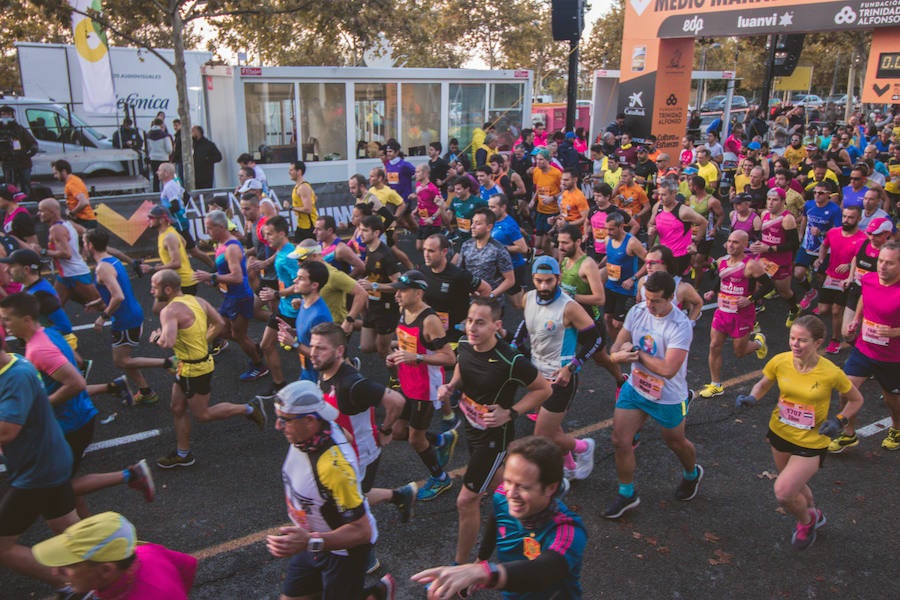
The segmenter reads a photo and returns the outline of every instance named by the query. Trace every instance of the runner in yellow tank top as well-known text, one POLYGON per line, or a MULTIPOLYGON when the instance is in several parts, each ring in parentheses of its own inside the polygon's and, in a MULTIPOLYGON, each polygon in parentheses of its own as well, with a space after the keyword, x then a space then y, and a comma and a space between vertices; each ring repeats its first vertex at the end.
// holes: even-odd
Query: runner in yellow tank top
POLYGON ((175 352, 175 360, 167 359, 175 364, 176 377, 171 396, 171 408, 174 418, 177 443, 176 450, 156 461, 159 468, 187 467, 196 461, 190 451, 191 415, 201 422, 244 416, 264 431, 267 419, 262 400, 258 397, 246 404, 221 402, 209 407, 214 362, 208 351, 208 341, 222 334, 226 328, 223 317, 207 302, 201 298, 182 295, 180 274, 170 269, 163 269, 152 276, 150 290, 156 303, 161 306, 160 317, 161 327, 150 334, 150 342, 175 352))
POLYGON ((197 281, 187 253, 185 240, 171 224, 169 213, 163 208, 158 206, 151 209, 149 215, 150 227, 157 230, 158 234, 157 242, 160 264, 155 266, 140 265, 144 274, 170 269, 178 273, 182 292, 190 294, 196 294, 197 281))

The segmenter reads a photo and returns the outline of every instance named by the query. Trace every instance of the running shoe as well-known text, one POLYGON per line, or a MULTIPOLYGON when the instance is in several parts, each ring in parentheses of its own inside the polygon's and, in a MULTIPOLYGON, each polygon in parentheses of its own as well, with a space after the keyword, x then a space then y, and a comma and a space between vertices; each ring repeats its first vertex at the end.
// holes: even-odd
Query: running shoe
POLYGON ((422 488, 418 489, 416 497, 417 501, 427 502, 432 500, 452 487, 452 480, 448 475, 443 481, 431 476, 422 488))
POLYGON ((760 333, 761 329, 761 327, 758 321, 755 321, 751 333, 752 334, 760 333))
POLYGON ((129 388, 127 379, 124 375, 120 375, 112 380, 111 384, 115 387, 118 394, 124 406, 132 407, 135 403, 135 397, 129 388))
POLYGON ((826 353, 836 355, 834 354, 839 354, 840 350, 840 342, 836 340, 832 339, 826 348, 826 353))
POLYGON ((93 360, 89 359, 85 359, 82 366, 81 371, 83 378, 87 381, 91 372, 93 365, 93 360))
POLYGON ((724 394, 724 387, 720 385, 716 385, 712 383, 708 383, 699 391, 699 396, 703 398, 710 398, 724 394))
POLYGON ((350 364, 358 371, 361 369, 361 362, 360 357, 356 356, 349 359, 350 364))
POLYGON ((811 289, 804 295, 799 304, 799 308, 802 310, 808 310, 813 301, 815 300, 818 295, 818 290, 814 289, 811 289))
POLYGON ((785 327, 791 327, 796 319, 798 318, 801 311, 800 307, 798 306, 794 309, 789 309, 788 315, 785 321, 785 327))
POLYGON ((760 347, 756 350, 756 354, 757 358, 761 360, 766 358, 768 354, 768 349, 766 341, 766 336, 761 333, 756 333, 751 336, 751 340, 759 343, 760 347))
POLYGON ((403 486, 394 490, 394 493, 398 495, 400 499, 394 503, 397 508, 400 515, 400 523, 406 523, 414 516, 414 506, 417 496, 418 486, 415 482, 411 482, 403 486))
POLYGON ((195 463, 195 459, 190 451, 186 456, 182 457, 178 455, 177 451, 173 451, 168 455, 157 460, 157 465, 159 468, 168 469, 179 467, 187 467, 192 465, 195 463))
POLYGON ((849 435, 843 433, 831 441, 827 449, 829 453, 836 454, 842 453, 845 449, 859 445, 859 440, 857 434, 849 435))
POLYGON ((255 423, 260 430, 265 430, 267 422, 267 416, 263 400, 257 397, 248 402, 248 405, 252 408, 252 412, 246 415, 247 418, 255 423))
POLYGON ((818 516, 813 508, 810 512, 812 513, 810 522, 806 524, 797 523, 795 530, 792 536, 791 543, 794 548, 798 550, 802 550, 806 549, 812 545, 816 538, 816 525, 818 516))
POLYGON ((145 459, 141 459, 139 462, 128 467, 130 474, 129 480, 127 484, 130 488, 137 490, 142 493, 147 503, 152 502, 155 497, 155 486, 151 471, 147 462, 145 459))
POLYGON ((640 500, 637 494, 630 497, 626 497, 620 494, 617 494, 614 500, 606 509, 602 514, 603 517, 609 519, 618 519, 626 512, 631 509, 636 507, 640 504, 640 500))
POLYGON ((441 432, 442 434, 448 431, 453 430, 458 428, 461 422, 459 417, 454 413, 448 418, 442 416, 440 424, 441 432))
POLYGON ((259 395, 257 397, 264 400, 274 400, 277 394, 281 389, 287 385, 287 381, 279 384, 273 383, 267 392, 259 395))
POLYGON ((366 575, 372 575, 382 567, 380 561, 374 553, 374 547, 371 553, 368 564, 366 568, 366 575))
POLYGON ((387 387, 399 391, 401 390, 401 386, 399 380, 395 375, 391 375, 389 378, 387 387))
POLYGON ((269 374, 269 369, 264 366, 256 366, 251 364, 251 365, 247 371, 239 375, 239 379, 244 382, 255 381, 269 374))
POLYGON ((396 596, 396 586, 394 578, 391 574, 387 574, 381 578, 379 582, 384 588, 384 600, 395 600, 396 596))
POLYGON ((766 311, 766 305, 762 302, 764 301, 760 301, 755 304, 755 310, 757 315, 758 315, 766 311))
POLYGON ((580 480, 586 479, 590 474, 594 467, 594 454, 596 443, 592 438, 584 438, 584 441, 589 447, 582 453, 573 452, 576 464, 575 473, 575 479, 580 480))
POLYGON ((884 439, 881 445, 882 448, 891 451, 895 451, 900 449, 900 429, 890 427, 887 435, 884 439))
POLYGON ((702 466, 696 463, 696 468, 698 475, 696 479, 690 480, 683 478, 676 490, 675 495, 678 500, 685 501, 692 500, 698 493, 700 483, 704 475, 704 471, 702 466))
POLYGON ((564 469, 563 478, 566 480, 570 480, 575 479, 575 470, 564 467, 564 469))
POLYGON ((223 338, 219 338, 214 340, 209 349, 209 354, 213 356, 217 356, 226 349, 229 345, 229 341, 223 338))
POLYGON ((138 393, 134 395, 134 404, 137 405, 143 404, 148 405, 153 405, 159 402, 159 397, 156 392, 151 390, 149 393, 144 393, 139 391, 138 393))
POLYGON ((458 432, 456 429, 452 429, 440 434, 441 444, 436 450, 439 465, 442 467, 449 463, 452 458, 458 439, 458 432))
POLYGON ((815 514, 815 529, 819 529, 827 523, 827 520, 825 516, 823 511, 817 508, 813 508, 812 510, 815 514))
POLYGON ((821 314, 820 311, 820 307, 817 305, 816 307, 812 309, 811 314, 818 316, 821 314))
POLYGON ((773 289, 764 296, 765 299, 773 299, 778 295, 778 291, 775 289, 773 289))

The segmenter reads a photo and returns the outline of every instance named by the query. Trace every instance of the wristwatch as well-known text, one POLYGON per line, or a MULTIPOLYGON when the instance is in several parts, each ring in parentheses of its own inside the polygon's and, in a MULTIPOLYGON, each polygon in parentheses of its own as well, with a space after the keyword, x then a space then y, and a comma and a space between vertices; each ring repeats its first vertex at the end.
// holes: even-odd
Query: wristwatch
POLYGON ((379 286, 378 282, 374 282, 371 284, 372 290, 378 291, 379 286))
POLYGON ((321 553, 324 549, 324 539, 320 537, 314 537, 309 539, 307 547, 308 551, 314 554, 321 553))

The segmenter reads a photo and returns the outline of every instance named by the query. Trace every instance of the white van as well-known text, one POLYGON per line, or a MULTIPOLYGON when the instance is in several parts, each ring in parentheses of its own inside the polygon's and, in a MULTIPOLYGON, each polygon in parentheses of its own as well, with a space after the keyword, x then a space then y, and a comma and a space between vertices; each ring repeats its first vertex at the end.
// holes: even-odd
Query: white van
POLYGON ((71 164, 75 173, 88 176, 120 175, 128 172, 127 164, 122 161, 111 160, 108 152, 103 156, 92 157, 92 152, 103 150, 114 150, 112 143, 108 138, 69 112, 65 106, 55 103, 51 100, 23 97, 5 96, 0 93, 0 106, 9 106, 14 109, 16 122, 29 129, 31 133, 38 143, 39 151, 33 158, 32 177, 37 178, 52 176, 51 159, 67 159, 71 164))

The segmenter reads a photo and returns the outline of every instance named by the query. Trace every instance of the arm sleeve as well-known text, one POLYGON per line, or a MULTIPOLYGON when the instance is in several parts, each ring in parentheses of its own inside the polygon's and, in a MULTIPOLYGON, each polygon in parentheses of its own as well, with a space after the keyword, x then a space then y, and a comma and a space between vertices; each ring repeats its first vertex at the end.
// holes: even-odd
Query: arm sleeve
POLYGON ((340 408, 341 412, 350 415, 361 413, 368 409, 379 405, 384 395, 385 390, 385 386, 373 380, 360 376, 358 380, 351 385, 349 394, 344 398, 339 398, 340 408))
POLYGON ((553 550, 543 551, 535 560, 522 560, 504 563, 507 579, 504 590, 514 592, 528 592, 542 590, 565 578, 569 571, 568 562, 564 556, 553 550))
POLYGON ((785 230, 785 240, 774 248, 778 252, 790 251, 795 252, 799 247, 799 233, 796 228, 791 230, 785 230))
POLYGON ((477 555, 479 561, 487 560, 492 556, 496 546, 496 540, 497 526, 495 513, 492 510, 484 530, 477 555))
POLYGON ((774 289, 774 282, 768 274, 764 274, 758 278, 755 277, 750 279, 751 283, 755 288, 755 290, 751 297, 752 301, 756 302, 762 299, 767 294, 774 289))
POLYGON ((591 327, 583 329, 578 332, 578 341, 581 345, 580 351, 576 355, 573 361, 580 367, 586 361, 601 347, 604 341, 596 325, 592 325, 591 327))

